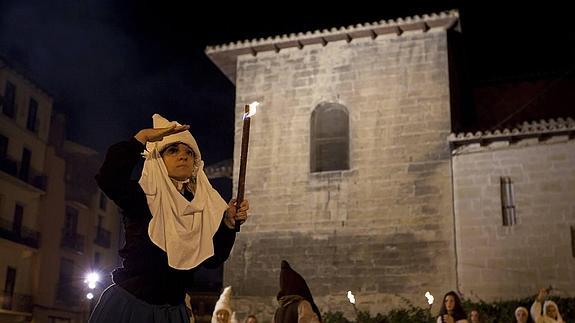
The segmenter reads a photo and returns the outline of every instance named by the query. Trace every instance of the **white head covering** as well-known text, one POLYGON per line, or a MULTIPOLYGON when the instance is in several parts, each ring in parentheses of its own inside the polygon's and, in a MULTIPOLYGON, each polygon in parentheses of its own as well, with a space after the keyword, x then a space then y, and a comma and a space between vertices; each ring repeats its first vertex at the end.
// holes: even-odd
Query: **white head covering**
POLYGON ((232 289, 231 286, 226 286, 228 287, 225 287, 216 304, 212 315, 211 323, 217 323, 217 319, 216 315, 218 311, 222 310, 226 310, 230 315, 230 321, 235 314, 235 312, 232 312, 231 305, 230 306, 231 300, 231 293, 232 289))
MULTIPOLYGON (((139 183, 146 195, 148 206, 153 217, 149 224, 148 231, 151 241, 167 253, 169 267, 182 270, 194 268, 215 253, 212 239, 220 224, 223 213, 227 208, 227 204, 209 182, 203 170, 203 163, 199 149, 195 140, 189 131, 184 131, 179 133, 164 137, 162 141, 147 143, 143 170, 139 183), (195 153, 194 172, 196 179, 196 187, 194 199, 190 202, 178 191, 168 174, 160 152, 164 147, 177 142, 181 142, 189 146, 195 153)), ((158 114, 153 114, 153 128, 159 128, 169 127, 173 124, 158 114)))
POLYGON ((515 311, 514 314, 515 312, 515 317, 517 316, 518 312, 523 311, 527 316, 528 318, 529 312, 526 307, 520 306, 518 306, 515 311))
POLYGON ((554 306, 556 310, 557 314, 557 319, 554 320, 556 322, 560 323, 564 323, 564 322, 560 313, 557 305, 554 301, 550 300, 548 300, 544 302, 543 307, 543 315, 547 317, 545 318, 553 320, 552 318, 546 316, 547 310, 547 307, 550 306, 554 306))

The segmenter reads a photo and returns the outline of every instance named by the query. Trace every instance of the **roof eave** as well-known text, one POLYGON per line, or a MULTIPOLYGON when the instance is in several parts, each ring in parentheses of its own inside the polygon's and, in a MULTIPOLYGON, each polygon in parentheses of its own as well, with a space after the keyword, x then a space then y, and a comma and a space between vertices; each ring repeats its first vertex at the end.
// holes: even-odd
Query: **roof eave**
POLYGON ((331 42, 343 40, 350 42, 355 39, 369 37, 374 39, 380 36, 393 34, 398 35, 408 32, 426 32, 433 29, 447 30, 456 27, 459 20, 459 14, 457 10, 453 10, 435 14, 409 17, 404 19, 400 18, 396 20, 383 20, 379 22, 354 25, 347 27, 327 29, 310 32, 286 35, 241 41, 222 45, 209 46, 204 50, 208 56, 228 78, 235 85, 237 58, 242 55, 250 54, 255 56, 261 52, 273 51, 278 52, 284 49, 296 47, 300 49, 308 45, 319 44, 326 45, 331 42))

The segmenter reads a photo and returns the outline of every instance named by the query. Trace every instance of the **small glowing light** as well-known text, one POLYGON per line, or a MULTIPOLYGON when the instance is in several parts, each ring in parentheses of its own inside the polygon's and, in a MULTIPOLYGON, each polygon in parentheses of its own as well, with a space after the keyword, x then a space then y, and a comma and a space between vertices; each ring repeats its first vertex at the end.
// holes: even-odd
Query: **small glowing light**
POLYGON ((90 289, 95 289, 96 287, 96 282, 90 282, 89 281, 88 286, 90 289))
POLYGON ((256 101, 255 101, 249 104, 249 111, 246 113, 244 113, 243 117, 244 121, 245 119, 250 117, 256 114, 257 110, 257 107, 260 103, 256 101))
POLYGON ((356 301, 354 296, 351 291, 348 291, 347 294, 348 300, 349 298, 350 303, 355 304, 356 301))
POLYGON ((428 304, 431 305, 433 304, 434 300, 434 298, 432 294, 428 291, 425 294, 425 296, 427 299, 428 304))
POLYGON ((93 293, 87 293, 86 296, 87 299, 91 299, 90 300, 94 298, 94 297, 93 293))
POLYGON ((86 280, 85 278, 84 282, 90 285, 91 283, 95 283, 94 284, 99 281, 100 278, 98 273, 94 272, 93 272, 86 274, 86 280))

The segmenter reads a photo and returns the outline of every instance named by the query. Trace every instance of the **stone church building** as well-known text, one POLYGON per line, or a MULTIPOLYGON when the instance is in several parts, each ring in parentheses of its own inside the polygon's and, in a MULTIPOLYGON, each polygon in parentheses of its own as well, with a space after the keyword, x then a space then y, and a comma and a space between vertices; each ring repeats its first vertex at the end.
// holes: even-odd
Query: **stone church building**
POLYGON ((462 111, 458 84, 456 39, 461 35, 457 10, 437 14, 240 42, 206 48, 206 54, 236 86, 236 122, 233 185, 237 185, 244 105, 258 100, 261 104, 252 120, 245 192, 251 206, 250 219, 242 228, 224 271, 224 286, 233 285, 234 308, 240 319, 253 312, 263 321, 270 321, 277 304, 274 297, 278 291, 280 262, 284 258, 306 279, 321 311, 342 311, 350 317, 354 311, 345 294, 353 291, 358 309, 378 313, 410 301, 417 306, 426 306, 425 291, 430 291, 436 298, 435 310, 439 309, 441 297, 449 290, 459 290, 464 297, 487 300, 523 297, 536 293, 538 288, 552 285, 560 296, 575 296, 575 270, 574 232, 575 220, 575 122, 569 118, 526 123, 516 128, 458 135, 455 118, 462 111))

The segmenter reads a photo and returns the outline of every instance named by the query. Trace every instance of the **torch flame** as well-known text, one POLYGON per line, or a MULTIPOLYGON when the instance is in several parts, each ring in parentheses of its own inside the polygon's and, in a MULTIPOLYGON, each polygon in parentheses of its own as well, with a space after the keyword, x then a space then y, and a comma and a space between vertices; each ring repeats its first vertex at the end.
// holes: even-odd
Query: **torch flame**
POLYGON ((428 304, 431 305, 433 304, 434 300, 434 298, 432 294, 428 291, 425 294, 425 296, 427 299, 428 304))
POLYGON ((351 291, 348 291, 347 294, 348 300, 349 298, 350 303, 355 304, 356 301, 354 296, 351 291))
POLYGON ((256 114, 257 107, 260 103, 256 101, 255 101, 249 104, 249 111, 243 115, 243 120, 252 116, 256 114))

